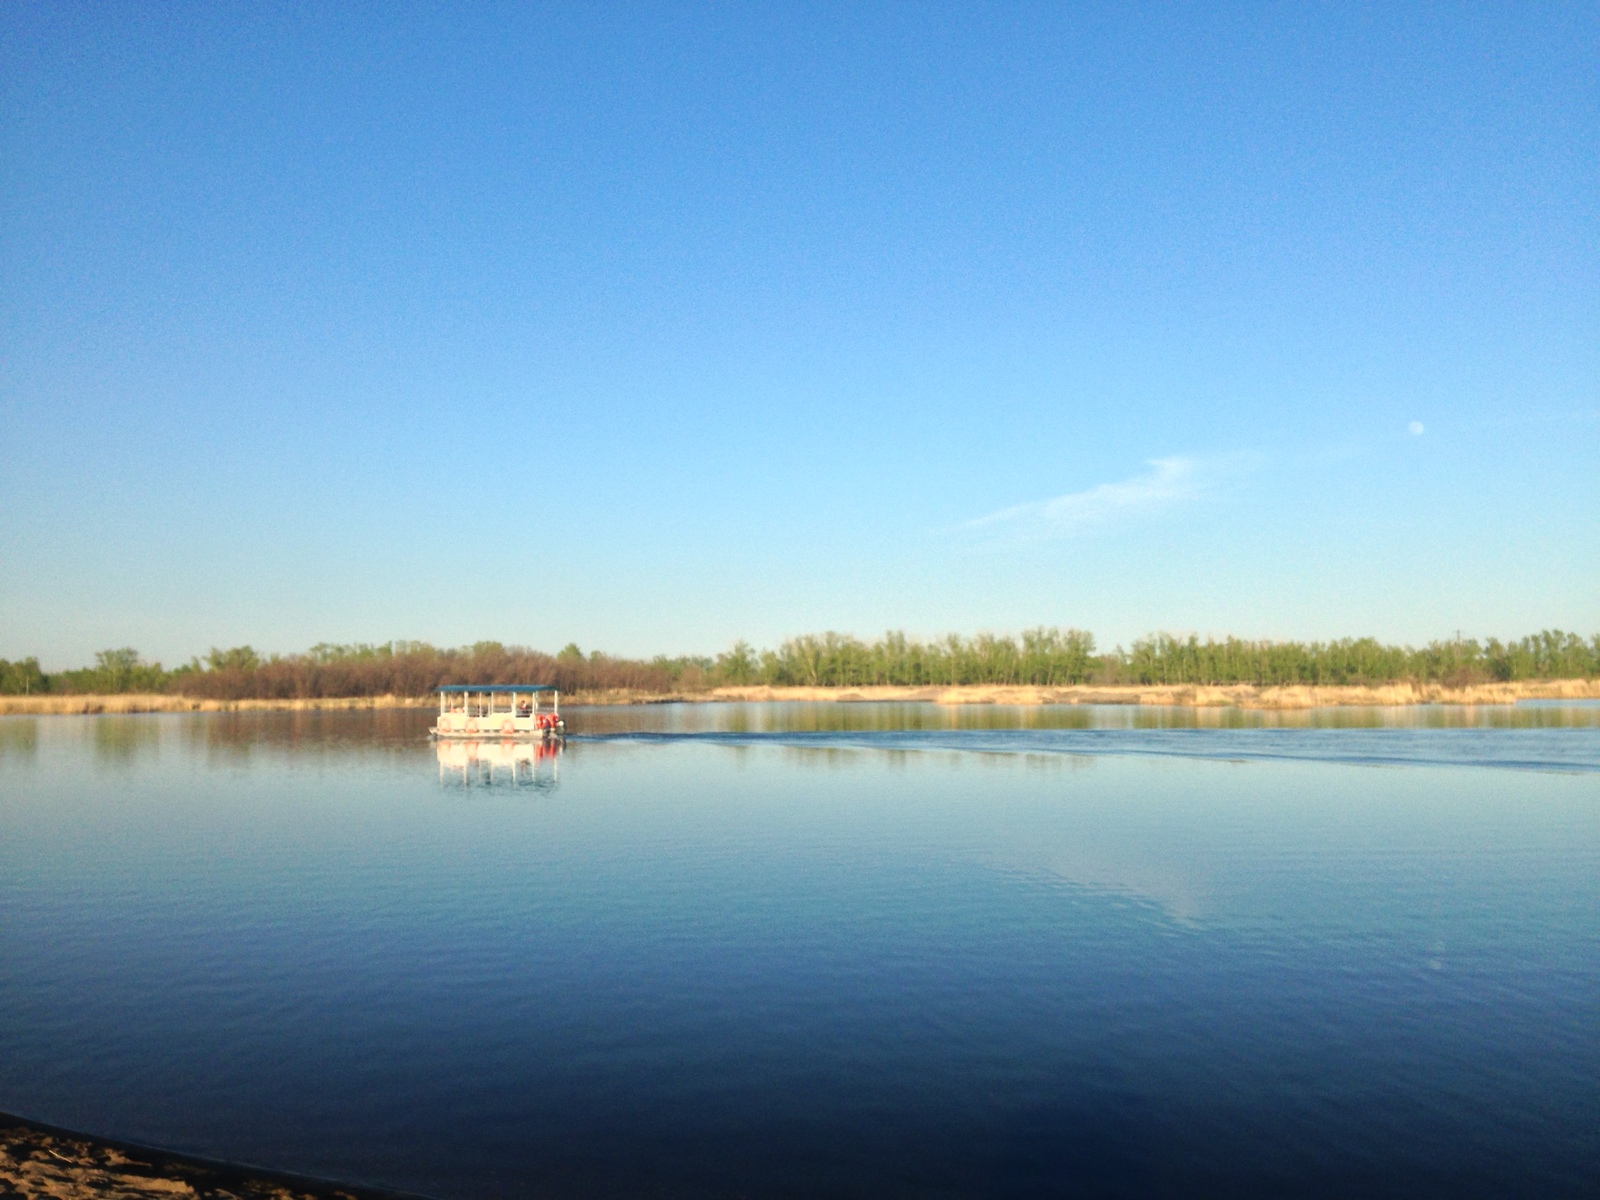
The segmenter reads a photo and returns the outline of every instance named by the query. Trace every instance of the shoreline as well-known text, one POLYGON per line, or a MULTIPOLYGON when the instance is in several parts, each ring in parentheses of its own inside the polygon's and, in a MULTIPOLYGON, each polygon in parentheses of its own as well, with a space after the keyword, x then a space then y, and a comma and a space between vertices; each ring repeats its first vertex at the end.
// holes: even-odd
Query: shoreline
MULTIPOLYGON (((1437 683, 1364 685, 1016 685, 994 684, 946 686, 867 685, 856 687, 731 686, 693 692, 651 693, 627 690, 570 693, 562 698, 569 707, 681 703, 883 702, 1021 706, 1098 704, 1296 710, 1323 707, 1400 707, 1425 704, 1502 705, 1522 700, 1600 700, 1600 678, 1491 683, 1452 687, 1437 683)), ((80 715, 192 712, 295 711, 433 708, 435 698, 399 696, 218 700, 177 695, 129 693, 105 695, 0 696, 0 715, 80 715)))
POLYGON ((197 1157, 73 1131, 0 1112, 0 1194, 47 1200, 138 1200, 187 1196, 203 1200, 427 1200, 417 1194, 392 1192, 197 1157))
POLYGON ((1181 707, 1233 707, 1251 709, 1294 710, 1324 707, 1400 707, 1426 704, 1503 705, 1526 699, 1600 699, 1600 679, 1522 681, 1449 687, 1441 684, 1323 685, 1071 685, 1056 686, 995 684, 921 687, 867 686, 852 688, 783 688, 753 687, 717 689, 712 695, 722 701, 743 701, 930 702, 945 705, 1135 705, 1181 707))

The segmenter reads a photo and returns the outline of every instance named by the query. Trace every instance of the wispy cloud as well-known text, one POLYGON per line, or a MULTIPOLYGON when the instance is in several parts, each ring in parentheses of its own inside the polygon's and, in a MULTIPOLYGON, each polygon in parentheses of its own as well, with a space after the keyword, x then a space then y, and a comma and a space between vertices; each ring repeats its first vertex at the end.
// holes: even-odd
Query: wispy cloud
POLYGON ((1084 491, 1066 494, 1055 498, 1013 506, 963 523, 959 529, 975 531, 982 530, 1029 540, 1075 536, 1136 516, 1154 513, 1199 497, 1205 491, 1197 460, 1185 457, 1168 457, 1149 461, 1149 472, 1123 481, 1102 484, 1084 491))

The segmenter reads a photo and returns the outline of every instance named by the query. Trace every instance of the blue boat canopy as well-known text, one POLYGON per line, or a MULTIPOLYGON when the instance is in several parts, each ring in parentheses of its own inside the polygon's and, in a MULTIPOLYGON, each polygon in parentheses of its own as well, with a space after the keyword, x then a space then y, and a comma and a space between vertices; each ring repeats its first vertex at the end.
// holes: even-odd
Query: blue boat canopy
POLYGON ((499 693, 554 692, 559 690, 553 685, 513 684, 494 684, 492 685, 444 685, 434 689, 436 693, 456 694, 467 693, 499 693))

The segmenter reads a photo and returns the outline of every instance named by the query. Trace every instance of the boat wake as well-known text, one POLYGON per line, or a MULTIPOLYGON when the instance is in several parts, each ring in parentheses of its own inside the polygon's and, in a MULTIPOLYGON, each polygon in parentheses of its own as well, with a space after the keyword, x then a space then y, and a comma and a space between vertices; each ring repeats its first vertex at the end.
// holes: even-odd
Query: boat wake
POLYGON ((1227 761, 1284 760, 1379 766, 1453 766, 1584 773, 1600 772, 1600 730, 1585 728, 1547 729, 1178 729, 1156 730, 1094 729, 898 731, 624 732, 571 735, 574 741, 618 743, 684 743, 750 747, 765 746, 824 751, 950 751, 986 754, 1037 754, 1083 756, 1159 756, 1227 761))

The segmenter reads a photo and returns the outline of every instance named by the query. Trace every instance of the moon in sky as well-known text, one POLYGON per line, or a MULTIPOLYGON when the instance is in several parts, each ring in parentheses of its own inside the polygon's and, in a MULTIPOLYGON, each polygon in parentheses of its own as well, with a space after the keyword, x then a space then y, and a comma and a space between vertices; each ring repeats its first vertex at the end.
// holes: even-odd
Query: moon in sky
POLYGON ((1424 431, 1424 427, 1422 423, 1418 421, 1411 421, 1408 426, 1409 432, 1413 435, 1421 435, 1424 431))

